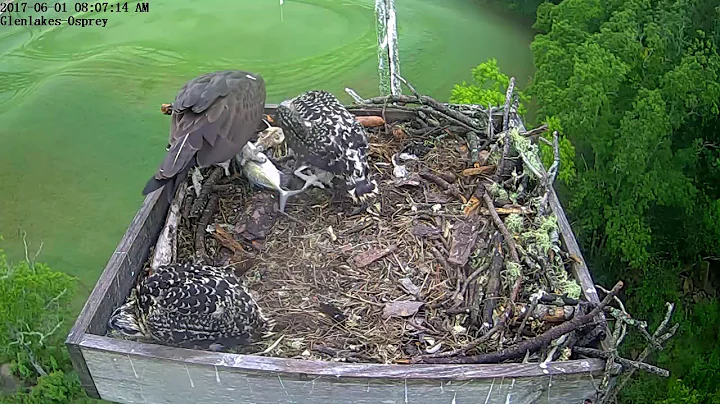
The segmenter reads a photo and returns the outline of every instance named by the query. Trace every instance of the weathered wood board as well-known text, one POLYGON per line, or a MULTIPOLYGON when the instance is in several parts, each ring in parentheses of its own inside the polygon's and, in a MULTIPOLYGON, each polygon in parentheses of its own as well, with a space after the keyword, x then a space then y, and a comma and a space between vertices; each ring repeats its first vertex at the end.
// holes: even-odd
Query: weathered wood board
MULTIPOLYGON (((159 235, 169 208, 166 195, 169 189, 164 188, 147 196, 100 277, 66 341, 75 368, 87 393, 92 397, 123 403, 319 403, 464 403, 468 402, 499 403, 582 403, 585 398, 592 398, 604 368, 604 361, 588 359, 551 363, 544 369, 537 364, 459 365, 405 365, 353 364, 325 361, 312 361, 208 352, 126 341, 104 337, 107 322, 113 310, 124 301, 159 235)), ((587 267, 554 191, 549 204, 558 217, 563 242, 569 252, 580 258, 581 263, 574 263, 573 271, 589 301, 598 302, 598 297, 587 267)), ((413 117, 413 112, 387 108, 383 113, 388 122, 413 117)), ((382 108, 351 111, 357 115, 382 115, 382 108)), ((272 115, 276 106, 267 104, 265 112, 272 115)))
POLYGON ((125 403, 185 403, 198 402, 231 403, 428 403, 453 402, 458 403, 483 402, 496 404, 515 403, 581 403, 577 396, 591 398, 595 391, 595 384, 602 376, 602 361, 592 359, 549 364, 545 370, 536 364, 466 365, 393 365, 349 364, 256 357, 228 354, 220 354, 119 341, 110 343, 106 337, 86 336, 82 350, 99 392, 104 399, 125 403))

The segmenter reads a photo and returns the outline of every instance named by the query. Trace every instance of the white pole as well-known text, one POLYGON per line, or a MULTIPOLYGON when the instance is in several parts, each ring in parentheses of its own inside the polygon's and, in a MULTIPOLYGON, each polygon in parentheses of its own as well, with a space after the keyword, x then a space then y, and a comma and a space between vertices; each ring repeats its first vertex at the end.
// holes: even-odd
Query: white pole
POLYGON ((400 81, 396 78, 400 75, 397 40, 397 28, 395 7, 394 0, 375 0, 376 28, 378 42, 378 58, 379 86, 381 95, 401 95, 400 81))
POLYGON ((390 78, 391 90, 393 95, 401 95, 401 84, 398 78, 400 75, 400 68, 398 50, 397 25, 396 19, 395 0, 386 0, 388 5, 387 8, 388 11, 387 15, 388 21, 387 26, 388 48, 390 67, 390 78))

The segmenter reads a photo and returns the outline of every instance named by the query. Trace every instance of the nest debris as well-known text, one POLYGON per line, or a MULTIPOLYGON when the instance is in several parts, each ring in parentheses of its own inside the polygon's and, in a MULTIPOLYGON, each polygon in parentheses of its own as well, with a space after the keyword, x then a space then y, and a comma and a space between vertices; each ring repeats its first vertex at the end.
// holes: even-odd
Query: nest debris
MULTIPOLYGON (((361 117, 370 137, 370 166, 381 193, 366 212, 359 212, 345 194, 314 188, 289 199, 286 214, 277 213, 277 193, 254 188, 239 174, 223 177, 219 168, 204 168, 202 192, 186 192, 177 233, 177 261, 198 260, 211 265, 229 266, 244 279, 266 316, 274 319, 276 337, 239 350, 244 353, 259 353, 277 357, 372 363, 475 363, 566 360, 578 354, 607 358, 609 353, 597 349, 608 332, 602 312, 615 309, 608 306, 623 284, 619 282, 599 305, 587 302, 569 267, 576 258, 561 248, 557 219, 549 205, 549 193, 559 165, 558 134, 553 134, 554 164, 546 171, 540 161, 535 140, 547 127, 526 131, 517 111, 518 99, 509 88, 505 106, 483 108, 476 106, 443 104, 420 94, 359 99, 351 108, 382 108, 382 117, 361 117), (408 112, 404 118, 387 120, 386 114, 408 112)), ((292 173, 285 145, 274 149, 271 158, 285 173, 292 173)))
MULTIPOLYGON (((467 144, 468 127, 487 125, 493 120, 457 119, 462 112, 439 114, 423 105, 411 118, 369 128, 371 168, 380 188, 380 195, 367 212, 354 213, 355 207, 345 195, 314 188, 289 200, 286 215, 276 213, 276 193, 252 188, 239 174, 225 179, 218 168, 204 168, 205 183, 198 198, 189 190, 178 231, 178 261, 201 259, 212 265, 231 265, 237 273, 242 274, 265 314, 276 322, 275 333, 283 338, 264 341, 253 348, 279 357, 323 359, 357 362, 406 363, 428 355, 460 351, 503 320, 519 326, 523 306, 535 292, 543 291, 572 301, 555 309, 543 304, 533 310, 540 314, 525 322, 522 339, 538 335, 554 322, 569 320, 579 304, 580 288, 568 273, 553 213, 537 216, 547 185, 526 173, 514 147, 506 165, 507 180, 494 164, 503 160, 503 142, 511 141, 510 132, 500 132, 495 139, 467 144), (511 253, 503 237, 515 239, 511 253), (492 204, 490 210, 482 199, 489 194, 492 204), (514 287, 522 279, 522 287, 514 287)), ((504 347, 502 332, 465 353, 488 352, 504 347)), ((276 162, 287 158, 287 150, 277 149, 271 156, 276 162)), ((523 143, 521 151, 536 159, 532 149, 523 143)), ((522 138, 519 128, 513 124, 513 136, 522 138)), ((493 122, 492 132, 503 127, 493 122)), ((474 116, 488 112, 476 109, 474 116)), ((291 170, 286 162, 283 168, 287 173, 291 170)))

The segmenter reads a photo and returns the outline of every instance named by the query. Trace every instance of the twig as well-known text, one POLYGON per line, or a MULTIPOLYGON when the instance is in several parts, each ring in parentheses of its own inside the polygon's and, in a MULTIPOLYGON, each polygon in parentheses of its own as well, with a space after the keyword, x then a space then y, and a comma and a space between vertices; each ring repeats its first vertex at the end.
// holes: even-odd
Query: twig
POLYGON ((355 108, 366 107, 376 107, 387 102, 393 103, 410 104, 418 104, 430 106, 432 108, 420 107, 413 108, 400 106, 392 106, 395 108, 416 111, 421 111, 450 121, 457 125, 462 126, 469 130, 483 129, 471 118, 461 112, 453 110, 441 103, 425 95, 417 96, 400 95, 390 96, 384 97, 377 97, 366 100, 368 104, 356 105, 355 108), (369 104, 376 104, 374 106, 369 104))
POLYGON ((531 300, 531 304, 528 310, 522 320, 515 337, 514 342, 517 342, 521 338, 522 332, 526 324, 527 320, 531 317, 535 310, 542 296, 543 292, 542 290, 537 293, 533 294, 530 298, 531 300))
POLYGON ((460 295, 464 297, 470 284, 483 272, 492 264, 489 261, 488 263, 478 268, 467 277, 463 284, 460 295))
POLYGON ((625 324, 621 322, 616 322, 613 332, 610 339, 608 355, 605 366, 604 374, 597 390, 599 402, 605 402, 609 387, 610 379, 612 375, 613 365, 618 357, 618 344, 619 346, 621 332, 624 332, 625 324))
POLYGON ((353 89, 346 87, 345 92, 356 102, 360 104, 366 104, 367 100, 364 99, 357 94, 353 89))
POLYGON ((634 319, 630 314, 623 310, 619 310, 612 307, 606 307, 605 311, 609 313, 613 317, 617 320, 636 328, 650 344, 653 344, 655 349, 660 350, 664 348, 656 342, 647 331, 647 322, 639 320, 634 319))
MULTIPOLYGON (((507 132, 509 128, 509 119, 510 105, 512 98, 514 88, 515 84, 515 77, 511 77, 507 88, 506 93, 505 103, 503 109, 503 132, 507 132)), ((508 153, 504 153, 505 156, 508 153)))
POLYGON ((463 355, 482 344, 486 342, 506 324, 502 320, 492 328, 485 334, 469 343, 463 347, 452 351, 438 353, 418 356, 412 359, 412 363, 449 363, 448 359, 442 360, 442 358, 449 358, 460 355, 463 355))
POLYGON ((491 328, 493 320, 493 313, 497 299, 500 295, 501 282, 500 277, 501 270, 503 265, 504 257, 502 245, 503 241, 503 234, 496 232, 491 242, 493 252, 492 261, 489 273, 489 279, 486 286, 485 298, 483 304, 482 315, 483 327, 491 328))
MULTIPOLYGON (((539 209, 539 216, 543 216, 548 209, 549 197, 554 182, 557 174, 560 162, 559 143, 557 130, 553 134, 553 142, 554 162, 545 174, 539 177, 543 179, 545 190, 539 209)), ((532 167, 526 160, 526 165, 532 169, 532 167)), ((524 155, 522 159, 526 159, 524 155)))
MULTIPOLYGON (((487 139, 492 140, 494 136, 494 126, 491 113, 486 114, 488 118, 487 129, 487 139)), ((492 111, 492 104, 488 104, 488 111, 492 111)))
POLYGON ((483 186, 479 183, 477 191, 482 192, 481 196, 484 201, 497 228, 501 231, 507 243, 511 258, 513 262, 519 265, 521 263, 515 242, 512 236, 500 218, 489 195, 483 186))
POLYGON ((179 186, 174 199, 170 206, 169 210, 167 214, 166 222, 156 243, 154 253, 150 267, 151 272, 156 271, 158 267, 169 264, 177 259, 177 231, 180 219, 180 210, 187 192, 187 182, 183 182, 179 186))
POLYGON ((66 288, 57 295, 57 296, 53 298, 45 305, 44 309, 47 310, 50 306, 52 303, 57 301, 67 292, 67 288, 66 288))
POLYGON ((30 268, 34 270, 34 262, 29 259, 29 255, 28 250, 29 250, 28 245, 26 239, 27 233, 23 231, 22 234, 22 239, 24 247, 25 259, 30 268))
POLYGON ((600 350, 591 348, 579 347, 574 347, 573 351, 579 354, 591 357, 605 359, 609 359, 614 356, 614 361, 624 366, 630 368, 643 370, 662 377, 669 377, 669 371, 646 363, 626 359, 619 356, 615 356, 610 352, 600 350))
POLYGON ((548 178, 546 187, 550 187, 554 182, 559 168, 560 160, 559 143, 558 132, 554 130, 553 135, 553 145, 554 159, 553 163, 547 172, 548 178))
MULTIPOLYGON (((519 134, 524 137, 534 138, 547 131, 548 129, 548 124, 544 124, 540 126, 521 133, 519 134)), ((546 139, 542 138, 540 138, 544 140, 546 139)))
POLYGON ((470 161, 473 167, 480 167, 479 160, 479 139, 477 135, 474 131, 468 131, 466 135, 468 145, 470 161))
POLYGON ((394 74, 394 76, 398 79, 411 90, 412 93, 419 98, 421 97, 420 95, 414 87, 406 80, 403 77, 398 74, 394 74))
POLYGON ((199 216, 205 204, 208 200, 210 196, 212 189, 215 184, 221 177, 223 173, 223 169, 217 166, 203 184, 201 189, 200 194, 194 202, 190 211, 189 218, 195 218, 199 216))
POLYGON ((444 363, 467 364, 497 363, 507 360, 520 358, 528 352, 534 352, 549 344, 554 340, 565 334, 569 333, 590 322, 609 304, 612 299, 620 290, 623 286, 623 281, 618 281, 609 294, 587 315, 577 316, 572 319, 560 325, 554 327, 542 334, 532 339, 524 341, 505 349, 491 353, 445 360, 425 359, 423 363, 444 363))
MULTIPOLYGON (((494 222, 503 235, 507 243, 512 261, 519 266, 521 265, 515 242, 512 236, 500 218, 495 208, 492 200, 482 184, 478 184, 476 191, 476 194, 482 191, 482 197, 494 222)), ((520 270, 513 286, 510 296, 510 304, 508 304, 503 315, 505 320, 509 319, 512 312, 512 306, 516 301, 521 289, 523 280, 523 275, 520 270)))
MULTIPOLYGON (((674 308, 674 304, 666 302, 667 312, 664 319, 653 334, 653 340, 656 340, 660 344, 662 344, 674 335, 679 327, 679 323, 677 323, 666 332, 669 323, 673 313, 674 308)), ((617 396, 617 395, 631 378, 636 370, 635 368, 632 368, 625 373, 607 395, 608 401, 609 402, 617 396)), ((653 344, 646 346, 636 360, 638 362, 644 362, 647 357, 653 352, 653 344)))
POLYGON ((233 254, 238 254, 245 251, 241 244, 234 239, 231 234, 227 232, 224 228, 216 225, 214 231, 210 233, 219 243, 233 252, 233 254))
POLYGON ((205 242, 205 235, 206 229, 218 207, 218 200, 219 198, 217 194, 213 194, 209 200, 206 208, 197 224, 195 235, 195 244, 196 260, 200 262, 207 262, 209 259, 206 253, 205 242))
POLYGON ((445 194, 453 196, 464 203, 468 203, 464 196, 460 192, 458 188, 455 184, 450 184, 446 181, 438 176, 428 172, 422 172, 418 175, 427 180, 431 181, 436 184, 443 189, 445 194))
POLYGON ((25 349, 32 366, 33 366, 37 373, 41 376, 45 376, 49 375, 47 373, 37 361, 29 347, 26 344, 24 347, 25 349))

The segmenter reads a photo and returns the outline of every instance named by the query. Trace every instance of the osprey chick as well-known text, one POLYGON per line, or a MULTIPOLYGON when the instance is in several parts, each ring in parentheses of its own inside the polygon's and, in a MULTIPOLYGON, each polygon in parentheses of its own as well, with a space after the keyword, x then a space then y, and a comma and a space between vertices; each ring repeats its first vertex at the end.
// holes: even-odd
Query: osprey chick
POLYGON ((285 101, 278 106, 276 116, 279 125, 284 131, 288 145, 297 157, 295 175, 310 183, 314 177, 301 173, 306 168, 312 166, 325 172, 318 176, 327 184, 331 186, 333 177, 339 178, 354 201, 364 203, 379 193, 376 181, 371 178, 367 161, 368 151, 368 137, 364 128, 333 94, 320 90, 313 90, 304 93, 290 100, 285 101))
POLYGON ((267 335, 272 326, 271 322, 263 316, 260 309, 239 278, 229 269, 186 263, 175 263, 162 266, 138 283, 127 302, 114 311, 108 323, 108 328, 129 337, 154 341, 169 345, 191 348, 197 347, 215 350, 250 344, 267 335))

